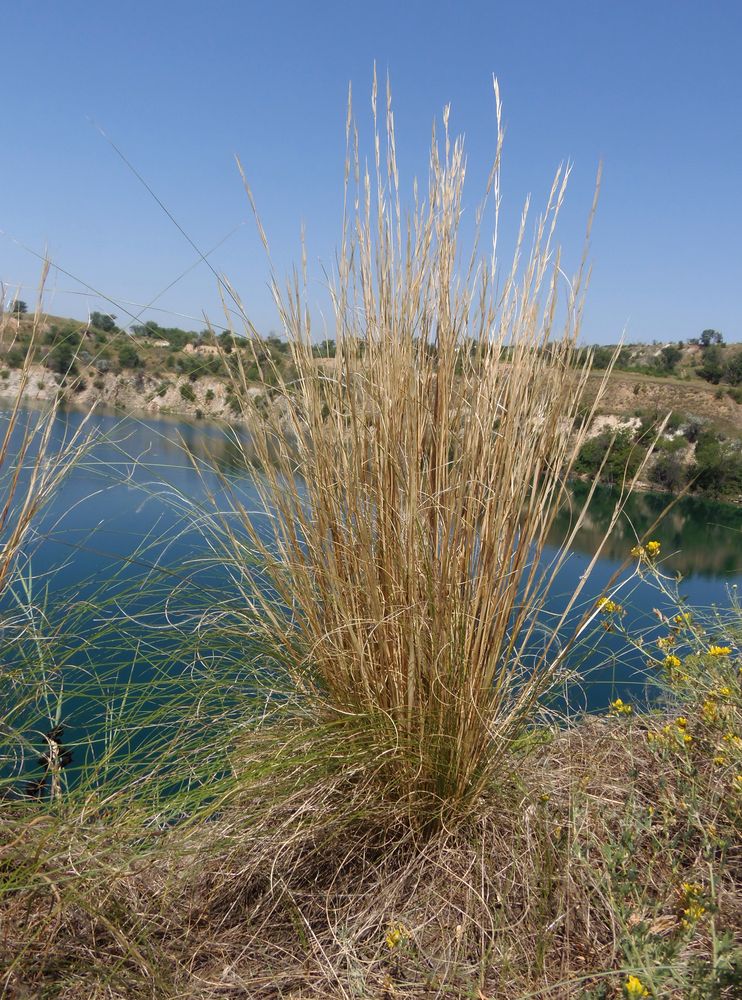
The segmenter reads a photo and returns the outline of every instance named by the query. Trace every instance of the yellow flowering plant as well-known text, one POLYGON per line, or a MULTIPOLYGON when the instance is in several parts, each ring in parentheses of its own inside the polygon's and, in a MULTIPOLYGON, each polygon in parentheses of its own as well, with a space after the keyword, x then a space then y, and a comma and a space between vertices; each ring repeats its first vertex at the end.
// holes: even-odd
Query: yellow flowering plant
POLYGON ((638 977, 632 974, 627 979, 624 985, 625 995, 630 998, 648 997, 651 995, 649 991, 638 977))

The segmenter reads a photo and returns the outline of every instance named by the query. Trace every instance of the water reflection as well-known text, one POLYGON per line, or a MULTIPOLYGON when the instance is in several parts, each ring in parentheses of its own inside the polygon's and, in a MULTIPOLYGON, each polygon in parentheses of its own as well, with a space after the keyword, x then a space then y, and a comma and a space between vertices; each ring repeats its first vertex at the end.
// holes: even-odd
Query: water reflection
MULTIPOLYGON (((677 502, 662 519, 651 535, 662 543, 662 565, 667 572, 680 573, 683 577, 697 576, 709 579, 730 579, 742 572, 742 507, 716 503, 693 497, 686 497, 677 502)), ((621 562, 641 535, 662 515, 672 498, 666 495, 636 493, 629 498, 624 511, 603 551, 605 558, 621 562)), ((583 525, 573 544, 573 550, 592 555, 601 541, 609 525, 617 498, 616 491, 602 488, 596 491, 583 525)), ((557 517, 549 539, 550 544, 559 545, 568 533, 574 515, 566 506, 557 517)), ((573 488, 574 510, 579 510, 588 494, 588 485, 578 482, 573 488)))

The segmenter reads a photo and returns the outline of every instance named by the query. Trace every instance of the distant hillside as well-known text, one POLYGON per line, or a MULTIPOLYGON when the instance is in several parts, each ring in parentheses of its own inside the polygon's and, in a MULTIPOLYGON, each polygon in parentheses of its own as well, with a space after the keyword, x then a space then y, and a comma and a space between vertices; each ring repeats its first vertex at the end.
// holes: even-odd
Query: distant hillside
MULTIPOLYGON (((600 475, 607 482, 616 481, 635 468, 650 442, 654 423, 673 412, 666 432, 653 451, 646 473, 645 487, 676 492, 690 482, 694 490, 733 501, 742 501, 742 345, 724 345, 716 331, 704 331, 698 343, 633 345, 622 348, 588 441, 577 465, 584 476, 600 475), (601 467, 606 451, 613 440, 613 457, 601 467)), ((276 373, 291 378, 292 362, 287 343, 272 335, 257 344, 228 333, 192 332, 147 322, 128 334, 117 328, 113 317, 94 313, 89 325, 61 317, 46 317, 36 334, 32 376, 24 392, 28 398, 42 400, 62 394, 69 403, 86 407, 97 403, 120 409, 231 421, 241 420, 245 393, 268 395, 276 373)), ((33 335, 31 317, 0 316, 0 393, 12 395, 18 392, 21 368, 33 335)), ((587 403, 615 349, 608 347, 593 348, 596 369, 589 382, 587 403)), ((329 341, 315 347, 318 364, 334 365, 334 343, 329 341)))

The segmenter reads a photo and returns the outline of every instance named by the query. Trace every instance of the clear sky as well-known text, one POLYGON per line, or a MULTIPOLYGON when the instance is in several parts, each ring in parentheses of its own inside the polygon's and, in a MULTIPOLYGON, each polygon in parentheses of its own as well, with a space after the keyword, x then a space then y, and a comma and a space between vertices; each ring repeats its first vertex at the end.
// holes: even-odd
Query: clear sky
MULTIPOLYGON (((531 191, 538 206, 561 159, 575 162, 562 231, 568 264, 576 264, 598 162, 604 161, 604 180, 592 248, 594 269, 583 335, 588 342, 614 343, 625 329, 628 340, 685 339, 713 326, 730 341, 742 340, 742 89, 740 0, 603 0, 345 1, 161 0, 12 0, 2 8, 0 190, 0 278, 32 303, 40 262, 18 244, 49 253, 55 263, 120 303, 118 309, 59 271, 51 274, 48 310, 83 318, 89 309, 113 310, 122 322, 152 299, 198 259, 195 252, 90 121, 103 127, 203 252, 231 234, 209 259, 240 291, 256 324, 266 331, 279 327, 267 291, 268 269, 233 159, 242 157, 280 271, 299 258, 299 228, 304 222, 320 300, 320 264, 330 265, 339 238, 347 86, 352 80, 360 129, 367 129, 372 62, 392 78, 402 182, 425 174, 431 122, 450 101, 452 129, 466 136, 469 169, 468 208, 475 208, 496 144, 491 74, 499 77, 507 129, 503 175, 506 242, 524 197, 531 191)), ((143 318, 199 329, 204 311, 219 321, 220 309, 214 276, 201 264, 162 296, 143 318)))

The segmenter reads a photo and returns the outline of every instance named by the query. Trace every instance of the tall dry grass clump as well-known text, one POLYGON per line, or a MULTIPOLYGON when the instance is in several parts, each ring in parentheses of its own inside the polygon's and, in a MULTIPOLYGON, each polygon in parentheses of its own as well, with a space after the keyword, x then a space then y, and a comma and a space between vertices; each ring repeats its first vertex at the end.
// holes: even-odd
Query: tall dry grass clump
MULTIPOLYGON (((463 142, 450 136, 446 109, 442 140, 433 134, 427 195, 415 190, 412 211, 402 212, 391 101, 387 90, 385 144, 379 132, 373 87, 375 179, 363 168, 350 108, 343 237, 331 290, 336 357, 317 359, 306 293, 306 273, 272 289, 293 355, 295 376, 289 383, 278 370, 262 371, 274 403, 241 387, 259 472, 256 485, 270 517, 268 535, 244 512, 250 538, 263 558, 244 592, 255 619, 290 665, 294 680, 320 718, 342 722, 380 755, 385 787, 417 813, 439 814, 473 801, 496 772, 498 756, 518 738, 571 646, 559 633, 579 596, 579 588, 541 631, 551 587, 567 553, 545 561, 546 539, 560 504, 569 502, 566 484, 592 415, 579 408, 590 363, 576 363, 585 276, 584 261, 571 283, 564 276, 554 234, 570 170, 559 169, 527 250, 527 206, 523 213, 512 264, 501 271, 496 257, 502 135, 497 87, 498 145, 470 254, 461 253, 465 163, 463 142), (491 255, 481 255, 478 248, 488 200, 495 220, 491 255)), ((266 363, 256 343, 255 361, 266 363)))

